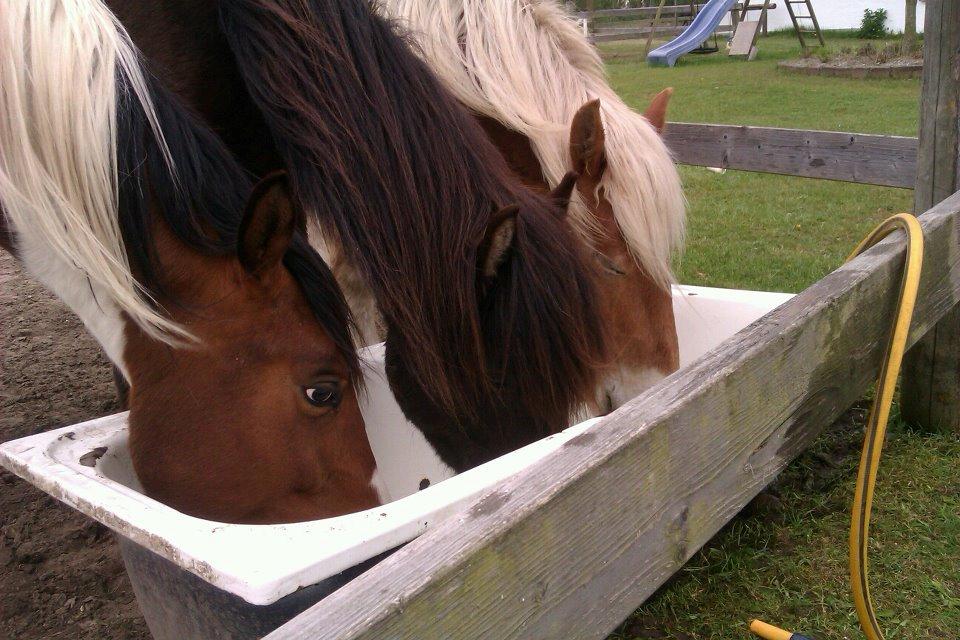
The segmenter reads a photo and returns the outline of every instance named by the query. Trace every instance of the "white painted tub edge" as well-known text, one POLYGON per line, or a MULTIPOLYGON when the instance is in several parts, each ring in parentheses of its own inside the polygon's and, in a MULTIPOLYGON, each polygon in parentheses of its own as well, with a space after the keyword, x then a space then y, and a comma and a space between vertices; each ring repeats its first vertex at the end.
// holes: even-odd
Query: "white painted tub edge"
MULTIPOLYGON (((431 524, 454 513, 477 496, 557 448, 599 420, 592 419, 416 493, 374 509, 319 521, 281 525, 234 525, 205 520, 180 513, 96 472, 96 468, 71 463, 50 451, 70 433, 85 432, 87 437, 117 435, 126 429, 126 412, 14 441, 0 446, 0 464, 50 495, 219 588, 232 593, 255 605, 267 605, 294 591, 329 577, 416 537, 431 524), (288 550, 307 547, 315 550, 307 565, 301 554, 288 554, 288 550)), ((86 445, 71 457, 75 461, 90 450, 86 445)))
MULTIPOLYGON (((78 461, 94 447, 107 445, 107 456, 112 455, 111 446, 122 439, 126 426, 126 413, 122 413, 0 444, 0 464, 37 487, 142 546, 216 586, 258 606, 269 604, 301 587, 313 584, 417 537, 433 523, 459 511, 506 478, 561 447, 567 441, 603 419, 590 420, 384 506, 354 514, 312 522, 283 525, 233 525, 199 519, 177 512, 106 476, 95 466, 85 466, 78 461)), ((685 365, 793 296, 786 294, 682 286, 674 291, 681 345, 681 363, 685 365), (716 323, 722 330, 707 334, 695 330, 716 323), (700 299, 718 303, 712 306, 701 304, 700 299)), ((376 346, 367 353, 373 357, 381 352, 376 346)))

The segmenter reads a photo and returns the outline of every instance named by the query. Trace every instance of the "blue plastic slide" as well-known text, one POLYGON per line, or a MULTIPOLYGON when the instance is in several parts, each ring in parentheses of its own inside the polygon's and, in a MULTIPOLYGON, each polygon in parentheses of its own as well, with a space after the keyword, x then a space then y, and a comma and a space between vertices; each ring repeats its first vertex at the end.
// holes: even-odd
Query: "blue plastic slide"
POLYGON ((733 6, 738 0, 709 0, 686 29, 677 37, 671 41, 655 49, 648 54, 647 59, 649 64, 659 66, 673 66, 679 57, 697 48, 710 36, 733 6))

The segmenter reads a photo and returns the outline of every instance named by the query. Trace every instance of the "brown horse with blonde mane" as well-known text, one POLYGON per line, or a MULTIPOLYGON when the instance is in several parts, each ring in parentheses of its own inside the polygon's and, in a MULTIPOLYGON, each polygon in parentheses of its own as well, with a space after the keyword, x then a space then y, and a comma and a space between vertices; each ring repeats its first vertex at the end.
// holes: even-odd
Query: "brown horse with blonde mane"
POLYGON ((388 23, 363 1, 245 0, 219 4, 223 30, 237 65, 222 57, 222 43, 211 22, 214 3, 159 3, 180 13, 117 0, 112 4, 159 73, 211 122, 252 170, 259 172, 281 164, 289 169, 294 198, 317 216, 315 228, 344 248, 344 257, 370 287, 386 325, 387 373, 404 412, 452 467, 462 470, 566 427, 571 412, 591 396, 606 359, 605 331, 600 320, 592 266, 564 216, 571 179, 550 198, 523 186, 468 112, 455 101, 388 23), (273 138, 277 159, 264 158, 239 141, 259 138, 265 124, 273 138))
MULTIPOLYGON (((679 353, 672 304, 670 259, 682 246, 686 210, 680 179, 667 147, 660 138, 672 89, 659 93, 643 115, 630 109, 609 85, 601 58, 575 23, 555 0, 382 0, 377 8, 398 21, 417 42, 417 51, 458 100, 476 114, 488 135, 527 184, 544 190, 557 185, 571 168, 580 175, 570 217, 584 242, 590 244, 598 279, 604 321, 609 330, 611 363, 596 393, 599 409, 613 410, 678 368, 679 353)), ((346 289, 352 307, 358 307, 346 289)))
POLYGON ((27 270, 74 310, 131 384, 129 444, 135 471, 147 494, 193 516, 244 524, 316 519, 376 506, 375 467, 354 390, 360 376, 348 310, 330 271, 304 238, 302 214, 292 203, 284 175, 267 176, 256 187, 215 135, 141 67, 135 48, 100 0, 33 0, 8 2, 0 14, 0 87, 0 245, 18 258, 27 270))

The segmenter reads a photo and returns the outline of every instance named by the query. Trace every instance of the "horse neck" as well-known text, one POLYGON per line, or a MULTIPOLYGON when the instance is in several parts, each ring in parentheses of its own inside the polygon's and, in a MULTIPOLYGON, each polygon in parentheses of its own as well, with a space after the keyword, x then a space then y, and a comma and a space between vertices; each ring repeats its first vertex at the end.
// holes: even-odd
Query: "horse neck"
POLYGON ((4 211, 2 206, 0 206, 0 247, 15 257, 17 257, 17 253, 15 249, 13 230, 8 225, 4 211))
POLYGON ((176 11, 159 11, 154 3, 137 0, 108 0, 108 4, 163 85, 214 129, 225 145, 245 169, 257 177, 283 167, 266 124, 242 82, 232 54, 220 29, 217 2, 177 2, 176 11))
POLYGON ((52 249, 38 233, 31 229, 10 228, 0 222, 3 227, 0 231, 1 246, 12 254, 29 274, 63 302, 81 321, 87 330, 101 346, 112 363, 126 373, 123 355, 125 345, 124 328, 127 321, 108 293, 100 285, 88 278, 84 271, 52 249))

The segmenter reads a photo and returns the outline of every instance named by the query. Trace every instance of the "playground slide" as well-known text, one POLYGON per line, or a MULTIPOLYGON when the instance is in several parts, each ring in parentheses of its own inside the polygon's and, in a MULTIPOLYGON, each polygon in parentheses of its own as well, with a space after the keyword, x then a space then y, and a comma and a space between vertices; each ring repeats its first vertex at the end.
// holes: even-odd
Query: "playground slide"
POLYGON ((724 17, 733 7, 737 0, 709 0, 696 16, 689 26, 676 38, 650 52, 647 57, 648 64, 658 66, 673 66, 679 57, 697 48, 712 34, 724 17))

